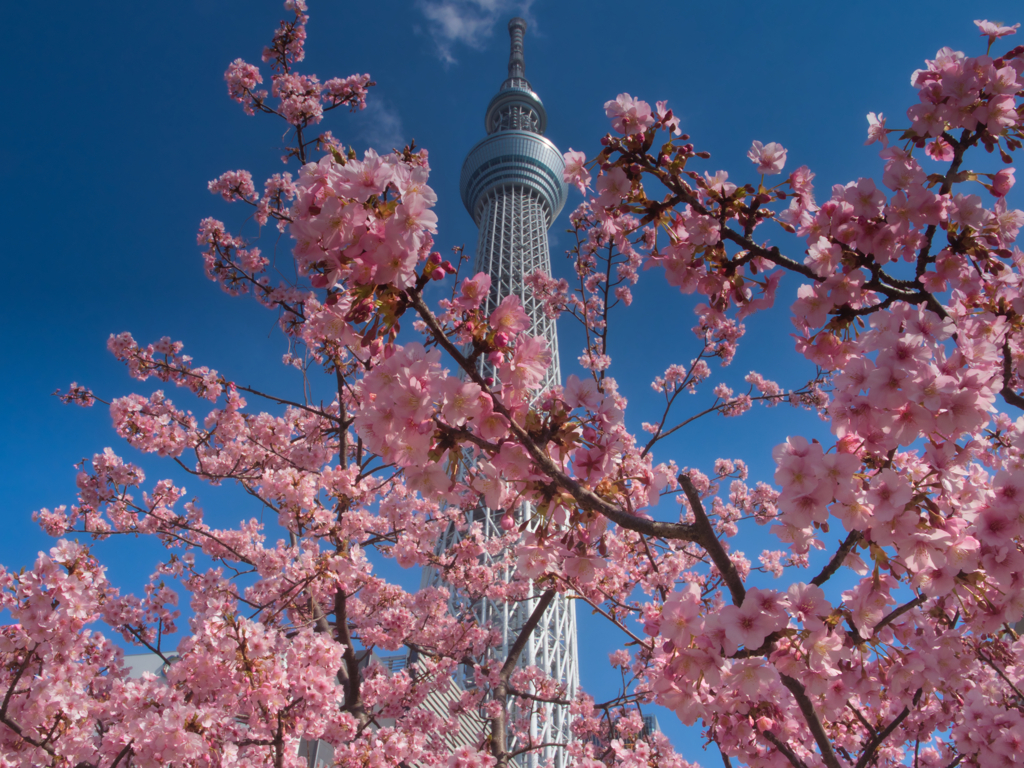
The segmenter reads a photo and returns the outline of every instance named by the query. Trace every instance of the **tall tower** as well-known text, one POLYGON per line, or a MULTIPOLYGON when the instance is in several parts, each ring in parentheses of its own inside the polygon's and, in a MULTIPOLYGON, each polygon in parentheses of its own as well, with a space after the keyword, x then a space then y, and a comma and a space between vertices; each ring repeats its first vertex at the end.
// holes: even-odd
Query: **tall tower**
POLYGON ((479 228, 476 269, 490 275, 492 281, 490 294, 483 308, 489 313, 508 295, 518 295, 532 321, 532 332, 547 338, 552 354, 552 365, 540 387, 541 391, 561 382, 555 322, 545 317, 541 306, 524 286, 524 277, 538 269, 551 274, 547 233, 567 199, 567 187, 563 179, 564 161, 556 146, 543 136, 547 123, 546 110, 525 76, 523 40, 527 22, 515 17, 509 24, 511 47, 507 78, 489 104, 485 114, 485 127, 488 135, 471 149, 463 165, 460 186, 463 203, 479 228))
MULTIPOLYGON (((507 295, 519 296, 532 322, 531 332, 547 338, 553 361, 539 392, 561 383, 555 325, 525 285, 524 277, 538 269, 550 275, 550 259, 547 233, 567 199, 567 187, 563 180, 564 160, 555 145, 543 136, 547 121, 546 110, 525 76, 523 38, 527 24, 522 18, 513 18, 508 25, 511 41, 508 75, 484 113, 487 136, 471 149, 462 168, 460 187, 463 202, 479 228, 475 271, 491 275, 491 292, 481 307, 489 314, 507 295)), ((567 698, 574 698, 579 685, 575 605, 560 595, 549 606, 540 625, 535 630, 518 662, 523 666, 534 665, 565 684, 567 698)), ((459 603, 453 598, 452 610, 458 613, 471 611, 481 624, 490 624, 502 631, 502 652, 507 653, 538 602, 536 590, 526 601, 510 604, 483 599, 459 603)), ((531 744, 566 744, 571 740, 568 707, 537 703, 529 725, 531 744)), ((480 507, 467 513, 468 522, 480 523, 486 536, 503 536, 499 521, 504 511, 480 507)), ((556 768, 564 768, 568 761, 564 749, 548 747, 516 761, 524 768, 535 768, 552 757, 556 768)), ((443 552, 461 538, 452 525, 437 544, 437 552, 443 552)), ((428 570, 424 575, 424 584, 441 585, 440 574, 428 570)), ((526 505, 516 513, 522 519, 528 519, 532 510, 526 505)))

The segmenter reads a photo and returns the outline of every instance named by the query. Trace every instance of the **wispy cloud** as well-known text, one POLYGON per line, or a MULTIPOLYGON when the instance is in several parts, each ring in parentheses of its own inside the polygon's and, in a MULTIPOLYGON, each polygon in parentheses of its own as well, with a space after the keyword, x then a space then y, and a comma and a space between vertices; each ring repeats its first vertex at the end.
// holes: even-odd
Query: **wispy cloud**
POLYGON ((388 101, 376 94, 371 93, 365 109, 353 114, 354 127, 357 136, 380 153, 388 153, 393 148, 402 148, 407 142, 400 114, 388 101))
POLYGON ((455 50, 460 45, 479 50, 485 47, 496 28, 496 22, 518 15, 531 21, 529 13, 533 0, 417 0, 416 5, 426 20, 427 31, 435 43, 439 57, 448 64, 456 63, 455 50))

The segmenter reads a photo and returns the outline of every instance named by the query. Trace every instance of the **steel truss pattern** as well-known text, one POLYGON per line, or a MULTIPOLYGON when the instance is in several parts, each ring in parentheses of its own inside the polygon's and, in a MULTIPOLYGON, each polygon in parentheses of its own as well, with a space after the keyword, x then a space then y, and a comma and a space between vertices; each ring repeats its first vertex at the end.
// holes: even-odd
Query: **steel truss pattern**
MULTIPOLYGON (((489 273, 493 284, 483 307, 489 314, 507 295, 519 296, 532 322, 531 332, 546 337, 552 354, 552 364, 538 393, 561 383, 555 322, 544 315, 543 307, 526 287, 524 277, 538 269, 550 275, 548 231, 566 201, 567 189, 563 179, 563 158, 553 143, 543 137, 547 118, 545 108, 525 77, 523 42, 526 22, 517 18, 509 23, 511 42, 508 77, 488 106, 484 124, 489 135, 471 150, 464 164, 460 184, 463 201, 479 228, 475 271, 489 273)), ((566 686, 565 698, 572 699, 577 693, 579 677, 575 604, 560 594, 550 605, 519 660, 520 666, 536 666, 566 686)), ((469 600, 453 594, 449 604, 455 616, 469 616, 500 631, 502 640, 495 657, 504 659, 539 600, 539 590, 531 587, 528 597, 516 603, 485 599, 469 600)), ((568 707, 536 702, 530 718, 529 740, 532 745, 566 744, 573 739, 569 726, 568 707)), ((466 526, 479 525, 485 537, 503 536, 499 521, 505 511, 479 507, 466 513, 466 526)), ((552 758, 555 768, 566 768, 568 761, 565 749, 551 746, 529 753, 516 762, 524 768, 536 768, 552 758)), ((516 563, 506 564, 506 553, 483 554, 480 563, 495 566, 508 582, 516 563)), ((462 538, 462 532, 452 525, 436 544, 436 553, 443 553, 462 538)), ((424 585, 445 586, 441 574, 430 569, 424 573, 424 585)), ((514 512, 519 522, 530 519, 533 511, 527 503, 514 512)), ((471 674, 462 683, 473 686, 471 674)), ((513 750, 527 745, 515 744, 513 750)))
POLYGON ((480 228, 475 271, 489 274, 492 282, 490 292, 483 306, 484 311, 488 314, 496 308, 504 298, 510 295, 518 296, 532 322, 530 332, 547 339, 552 356, 552 363, 539 389, 540 393, 561 382, 557 337, 554 321, 545 315, 542 304, 525 285, 524 277, 538 270, 547 275, 551 273, 547 233, 548 227, 547 216, 539 196, 528 185, 509 185, 489 195, 483 203, 479 224, 480 228))

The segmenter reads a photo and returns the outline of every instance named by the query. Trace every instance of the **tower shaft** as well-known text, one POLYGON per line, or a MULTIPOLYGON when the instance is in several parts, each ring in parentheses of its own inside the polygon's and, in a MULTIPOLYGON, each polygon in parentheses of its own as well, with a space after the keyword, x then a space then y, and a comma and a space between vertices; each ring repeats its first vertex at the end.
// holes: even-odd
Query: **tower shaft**
POLYGON ((538 270, 547 275, 551 274, 546 215, 539 195, 528 185, 506 187, 486 200, 480 216, 476 264, 475 272, 486 272, 491 278, 491 289, 483 309, 489 315, 507 295, 519 296, 531 321, 531 333, 542 336, 547 340, 552 356, 551 366, 538 390, 542 392, 561 383, 557 335, 554 321, 545 315, 543 305, 526 286, 524 277, 538 270))
MULTIPOLYGON (((487 136, 469 152, 462 169, 460 188, 463 202, 479 228, 475 269, 491 276, 491 290, 482 307, 489 314, 508 295, 518 296, 531 320, 531 332, 547 339, 553 361, 540 388, 541 392, 561 383, 555 322, 546 316, 542 305, 525 285, 525 277, 538 269, 550 276, 548 232, 567 199, 567 188, 563 180, 564 160, 555 145, 543 136, 547 121, 546 109, 526 78, 523 45, 526 21, 516 18, 508 24, 511 39, 508 76, 484 113, 487 136)), ((575 698, 579 681, 575 604, 559 593, 549 605, 518 661, 519 666, 535 666, 565 686, 565 699, 575 698)), ((467 599, 452 595, 451 608, 458 614, 472 613, 477 621, 501 631, 501 659, 506 657, 539 601, 540 591, 532 585, 520 601, 494 601, 487 598, 467 599)), ((534 702, 527 737, 531 745, 568 744, 572 739, 567 706, 534 702)), ((467 524, 479 523, 488 539, 505 534, 498 522, 507 510, 480 507, 467 512, 467 524)), ((551 758, 557 768, 568 765, 567 753, 562 747, 548 747, 526 753, 517 763, 525 768, 536 768, 551 758)), ((462 534, 452 525, 436 544, 439 555, 459 540, 462 534)), ((519 521, 531 519, 533 510, 527 503, 512 511, 519 521)), ((431 570, 424 574, 424 584, 443 586, 440 574, 431 570)), ((497 560, 484 553, 480 562, 493 566, 497 560)), ((510 582, 515 573, 505 570, 503 578, 510 582)), ((520 750, 528 745, 520 742, 509 747, 520 750)))

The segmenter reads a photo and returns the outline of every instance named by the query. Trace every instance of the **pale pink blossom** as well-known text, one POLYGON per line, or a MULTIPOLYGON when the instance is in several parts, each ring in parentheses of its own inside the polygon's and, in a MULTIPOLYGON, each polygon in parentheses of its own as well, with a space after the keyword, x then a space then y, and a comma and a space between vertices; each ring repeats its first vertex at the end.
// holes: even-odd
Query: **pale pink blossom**
POLYGON ((632 184, 622 168, 615 167, 600 176, 595 184, 599 194, 597 202, 604 207, 612 207, 618 205, 631 194, 632 184))
POLYGON ((582 152, 575 151, 570 148, 563 156, 565 165, 563 173, 563 179, 566 183, 577 187, 582 194, 586 194, 586 190, 589 186, 591 177, 589 172, 585 166, 587 161, 586 154, 582 152))
POLYGON ((888 136, 885 127, 885 119, 882 113, 877 113, 872 112, 867 114, 867 120, 869 124, 868 133, 868 137, 865 143, 867 145, 876 142, 880 142, 884 148, 888 146, 888 136))
POLYGON ((787 151, 779 144, 774 142, 764 145, 759 141, 754 141, 751 148, 746 155, 757 167, 758 172, 767 175, 772 175, 781 173, 785 163, 787 151))
POLYGON ((649 103, 633 98, 628 94, 622 93, 614 100, 606 102, 604 106, 607 116, 612 119, 613 128, 619 133, 630 135, 641 133, 654 123, 649 103))
POLYGON ((1019 23, 1009 26, 1003 25, 997 22, 993 22, 986 20, 975 20, 974 23, 979 29, 981 36, 987 37, 990 45, 998 38, 1009 35, 1015 34, 1020 25, 1019 23))

